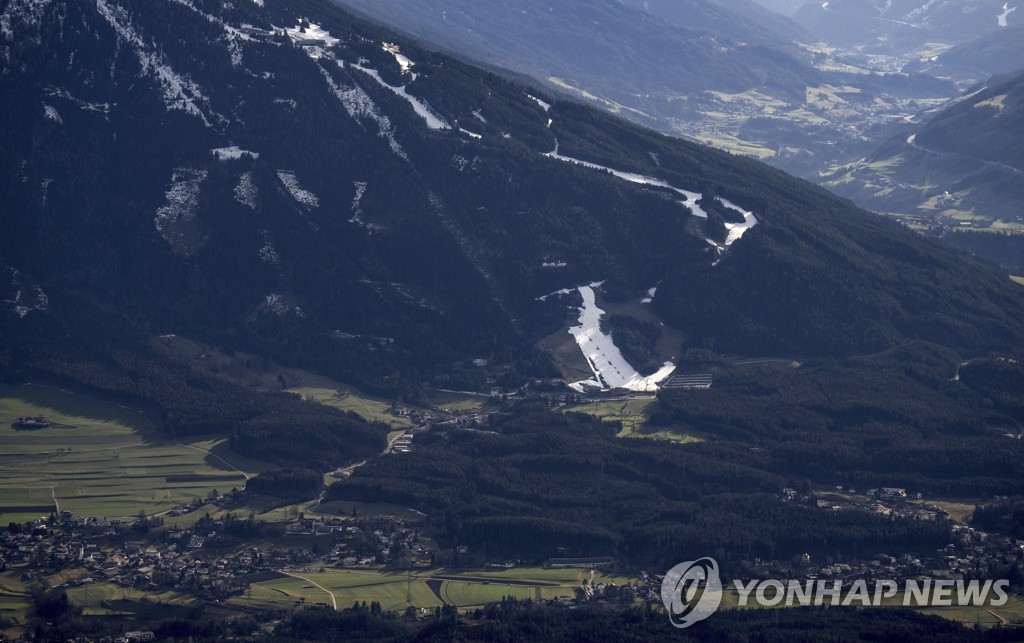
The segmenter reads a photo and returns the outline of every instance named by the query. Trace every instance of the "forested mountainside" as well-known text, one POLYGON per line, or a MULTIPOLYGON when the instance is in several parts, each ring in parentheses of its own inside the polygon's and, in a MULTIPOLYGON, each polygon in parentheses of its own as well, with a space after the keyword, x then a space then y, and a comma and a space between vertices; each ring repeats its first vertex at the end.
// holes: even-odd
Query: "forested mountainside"
POLYGON ((936 76, 978 75, 984 78, 994 75, 1009 74, 1024 68, 1024 23, 1002 28, 994 33, 987 33, 975 39, 955 46, 941 53, 926 63, 914 67, 936 76))
MULTIPOLYGON (((493 70, 484 70, 319 0, 0 0, 0 381, 65 387, 60 400, 98 398, 153 420, 123 433, 215 457, 215 450, 253 459, 224 476, 196 475, 207 483, 246 480, 246 489, 200 499, 96 534, 119 551, 144 538, 122 582, 146 595, 77 610, 91 586, 42 588, 60 569, 19 580, 41 639, 67 640, 81 631, 125 633, 128 606, 177 593, 133 619, 169 638, 431 638, 658 637, 649 609, 603 599, 571 609, 493 604, 467 628, 439 586, 405 571, 522 559, 535 566, 550 557, 607 556, 644 579, 695 553, 716 557, 729 572, 792 570, 793 557, 826 562, 940 551, 970 522, 914 503, 917 491, 951 509, 1024 490, 1024 290, 1003 271, 758 162, 666 136, 493 70), (400 609, 438 606, 434 619, 383 615, 379 601, 346 610, 333 590, 292 570, 344 564, 353 528, 372 573, 406 580, 400 609), (586 342, 650 368, 700 375, 702 388, 619 387, 626 376, 566 384, 569 356, 600 377, 586 342), (273 564, 216 569, 226 548, 273 564), (871 484, 899 487, 900 511, 887 509, 871 484), (293 374, 323 385, 320 398, 285 380, 293 374), (151 542, 162 570, 146 578, 151 542), (326 404, 350 401, 365 417, 326 404), (277 580, 297 588, 294 594, 264 584, 277 580), (430 602, 413 603, 415 581, 430 602), (328 595, 335 610, 310 605, 328 595)), ((770 625, 781 638, 832 639, 844 627, 851 638, 999 639, 928 617, 888 609, 871 618, 840 610, 735 611, 693 635, 706 640, 753 638, 770 625)), ((100 425, 52 426, 45 447, 18 416, 50 412, 11 393, 6 409, 26 470, 46 461, 19 510, 55 512, 52 519, 8 527, 7 550, 50 564, 79 537, 53 478, 65 427, 88 441, 100 425)), ((1024 567, 1013 542, 990 538, 1015 553, 973 558, 968 573, 1024 583, 1024 567)), ((162 498, 171 477, 147 471, 145 458, 178 458, 152 452, 94 477, 145 478, 162 498)), ((1014 498, 981 513, 979 523, 1017 532, 1014 498)), ((76 510, 102 512, 107 496, 82 493, 76 510)))
POLYGON ((795 26, 793 22, 746 0, 657 1, 567 0, 554 5, 536 0, 396 0, 392 2, 334 0, 340 4, 458 55, 528 75, 553 92, 583 101, 661 131, 764 160, 791 173, 816 181, 818 171, 862 156, 918 111, 918 102, 948 99, 957 93, 954 82, 902 69, 907 63, 935 53, 903 49, 890 56, 867 56, 855 49, 845 50, 795 26))
POLYGON ((626 4, 662 18, 672 24, 690 29, 722 34, 733 34, 732 39, 742 42, 754 41, 777 46, 792 46, 793 41, 806 41, 811 35, 796 23, 779 12, 763 6, 754 0, 713 0, 705 2, 698 0, 628 0, 626 4))
POLYGON ((3 261, 10 283, 4 319, 16 364, 53 359, 52 336, 92 347, 100 337, 117 345, 160 332, 182 333, 287 359, 377 390, 396 390, 471 357, 485 357, 523 372, 551 372, 532 342, 566 321, 565 305, 538 299, 553 290, 601 280, 628 294, 662 283, 655 305, 693 344, 759 355, 789 349, 804 354, 837 354, 880 349, 909 338, 935 341, 970 353, 1020 346, 1024 301, 1021 290, 989 268, 876 218, 827 193, 756 163, 654 133, 573 102, 547 102, 521 86, 428 50, 316 0, 285 3, 143 2, 106 0, 86 3, 11 0, 3 5, 3 159, 3 261), (755 215, 758 225, 733 245, 721 227, 680 190, 720 197, 755 215), (595 168, 595 164, 648 177, 628 180, 595 168))
POLYGON ((384 3, 361 0, 339 0, 340 4, 432 43, 478 60, 515 69, 543 80, 552 75, 570 85, 633 108, 645 112, 643 96, 656 97, 668 92, 683 96, 701 89, 741 92, 754 86, 767 86, 787 94, 801 94, 806 83, 818 74, 797 57, 793 39, 801 30, 788 20, 755 6, 753 13, 726 7, 724 2, 651 2, 604 0, 593 2, 568 1, 554 5, 536 0, 470 2, 466 0, 442 3, 432 0, 406 0, 384 3))
MULTIPOLYGON (((930 117, 925 123, 910 134, 892 139, 866 158, 836 171, 825 184, 838 193, 854 199, 866 207, 882 211, 921 215, 953 227, 983 228, 995 232, 1019 229, 1022 223, 1020 205, 1024 195, 1024 71, 994 78, 970 91, 930 117)), ((1005 252, 986 253, 1003 261, 1005 252)), ((970 245, 983 251, 980 241, 970 245)))

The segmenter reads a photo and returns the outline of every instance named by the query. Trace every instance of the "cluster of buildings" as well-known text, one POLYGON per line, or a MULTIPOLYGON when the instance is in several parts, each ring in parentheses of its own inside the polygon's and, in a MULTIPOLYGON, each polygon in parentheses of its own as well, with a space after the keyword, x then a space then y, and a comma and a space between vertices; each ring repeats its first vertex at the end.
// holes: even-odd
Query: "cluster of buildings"
POLYGON ((808 580, 823 579, 848 581, 889 579, 898 581, 909 580, 966 580, 991 578, 994 572, 1000 574, 1024 566, 1024 540, 990 534, 965 525, 954 525, 952 542, 941 548, 928 552, 896 554, 877 554, 867 559, 842 562, 826 561, 818 566, 808 559, 802 561, 807 570, 805 576, 808 580))
POLYGON ((301 519, 284 534, 278 531, 276 536, 330 536, 328 544, 311 548, 285 548, 273 534, 257 537, 258 548, 231 537, 231 522, 204 516, 193 527, 142 530, 137 523, 78 517, 66 512, 0 531, 0 570, 13 566, 23 569, 23 578, 31 581, 66 571, 67 586, 82 586, 98 583, 116 584, 127 589, 177 589, 205 599, 223 599, 255 582, 268 580, 285 571, 331 564, 350 566, 391 563, 407 567, 429 566, 434 558, 433 543, 403 523, 388 519, 342 518, 301 519))

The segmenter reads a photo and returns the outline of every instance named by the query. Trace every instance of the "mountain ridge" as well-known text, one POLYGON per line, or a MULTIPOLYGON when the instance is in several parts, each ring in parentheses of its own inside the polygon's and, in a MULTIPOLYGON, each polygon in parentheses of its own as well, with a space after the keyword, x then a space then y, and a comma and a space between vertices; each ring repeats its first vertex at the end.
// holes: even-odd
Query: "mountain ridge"
POLYGON ((7 113, 5 168, 2 262, 20 275, 7 300, 39 286, 48 303, 19 317, 11 303, 4 323, 13 336, 29 338, 17 359, 32 362, 53 333, 70 333, 81 343, 175 332, 288 360, 376 391, 395 391, 428 379, 482 387, 487 377, 512 384, 528 373, 552 374, 552 367, 535 340, 572 323, 564 303, 537 301, 542 294, 604 278, 621 297, 661 284, 653 304, 667 322, 685 330, 688 344, 761 355, 783 350, 825 355, 874 350, 909 339, 935 340, 969 353, 1012 348, 1024 333, 1015 310, 1024 310, 1024 297, 987 267, 940 249, 823 192, 762 165, 655 133, 574 103, 534 97, 529 90, 412 43, 317 1, 222 6, 201 0, 154 6, 130 0, 74 5, 54 0, 17 15, 40 36, 6 44, 3 86, 7 113), (679 190, 721 197, 754 214, 758 225, 725 253, 690 197, 682 204, 679 190), (549 156, 558 144, 562 156, 652 179, 639 182, 549 156), (92 76, 64 63, 73 56, 109 73, 92 76), (921 292, 905 306, 897 303, 909 283, 921 292), (196 26, 191 41, 174 35, 170 27, 196 26), (467 365, 478 357, 498 365, 484 372, 467 365), (857 307, 873 300, 883 301, 873 317, 857 307), (929 285, 931 270, 943 275, 941 286, 929 285), (776 274, 789 281, 782 299, 776 274), (961 284, 986 284, 978 294, 961 284))

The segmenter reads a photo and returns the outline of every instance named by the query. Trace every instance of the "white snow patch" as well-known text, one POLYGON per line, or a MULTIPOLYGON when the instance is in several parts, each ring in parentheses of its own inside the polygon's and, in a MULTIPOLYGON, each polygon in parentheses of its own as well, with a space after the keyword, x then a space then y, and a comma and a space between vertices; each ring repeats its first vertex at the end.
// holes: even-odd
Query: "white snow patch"
MULTIPOLYGON (((223 20, 216 16, 205 12, 195 6, 191 0, 171 0, 186 7, 205 18, 209 22, 218 25, 223 29, 227 37, 229 50, 233 66, 238 67, 242 67, 242 50, 241 41, 253 41, 253 38, 247 33, 228 24, 223 20)), ((253 28, 251 26, 243 24, 243 27, 253 28)))
POLYGON ((234 145, 226 147, 212 149, 211 152, 217 160, 221 161, 238 160, 245 156, 255 159, 259 158, 259 153, 242 149, 234 145))
POLYGON ((686 198, 685 204, 695 216, 707 219, 707 213, 696 202, 703 196, 699 193, 673 187, 663 180, 634 173, 620 171, 597 164, 561 155, 558 151, 559 145, 557 139, 554 151, 544 154, 548 157, 607 172, 618 178, 637 184, 648 185, 670 189, 682 195, 686 198))
MULTIPOLYGON (((0 15, 0 36, 6 43, 14 40, 16 30, 22 38, 28 37, 29 32, 38 30, 42 20, 42 12, 50 5, 52 0, 10 0, 4 10, 0 15), (21 22, 16 27, 16 22, 21 22)), ((40 34, 36 33, 30 37, 39 45, 40 39, 40 34)), ((9 50, 5 49, 5 58, 9 57, 9 50)))
POLYGON ((18 269, 10 266, 3 266, 2 272, 10 273, 11 277, 6 295, 0 302, 9 305, 11 309, 19 318, 23 318, 31 312, 36 311, 43 311, 47 309, 49 302, 48 297, 41 287, 37 284, 32 283, 22 275, 18 269), (26 296, 26 291, 30 291, 30 295, 26 296))
POLYGON ((673 373, 675 366, 671 361, 665 362, 661 369, 649 376, 643 377, 627 362, 614 342, 611 335, 603 333, 600 329, 600 320, 605 311, 597 307, 594 290, 595 284, 588 286, 582 286, 577 289, 583 298, 583 305, 580 309, 579 325, 568 329, 575 338, 594 375, 593 379, 572 383, 571 387, 582 392, 587 389, 621 388, 639 392, 657 392, 658 385, 673 373))
POLYGON ((253 180, 252 172, 246 172, 239 177, 239 181, 234 190, 234 197, 236 201, 254 210, 256 209, 256 200, 258 193, 257 187, 253 180))
POLYGON ((349 219, 349 223, 353 223, 362 227, 372 234, 380 231, 385 228, 379 225, 365 222, 362 218, 363 211, 361 205, 362 200, 368 187, 368 183, 364 181, 354 181, 355 194, 352 201, 351 208, 352 217, 349 219))
POLYGON ((166 205, 162 206, 157 210, 154 221, 154 225, 163 238, 177 250, 183 249, 179 244, 181 233, 177 226, 193 221, 198 213, 199 197, 203 183, 209 175, 207 171, 188 168, 175 168, 172 174, 170 187, 165 193, 166 205))
POLYGON ((548 298, 553 297, 559 297, 571 294, 571 293, 575 292, 575 289, 565 288, 553 292, 543 296, 537 297, 537 301, 547 301, 548 298))
POLYGON ((527 98, 528 98, 536 103, 546 112, 550 110, 552 105, 544 101, 529 94, 526 94, 527 98))
POLYGON ((324 45, 329 47, 337 45, 341 40, 331 36, 329 32, 318 25, 311 22, 309 27, 304 29, 300 24, 285 30, 287 35, 295 42, 299 43, 315 41, 321 41, 324 45))
POLYGON ((473 110, 472 115, 482 123, 486 124, 487 122, 486 118, 482 115, 481 110, 473 110))
POLYGON ((904 17, 905 21, 913 22, 917 17, 926 15, 933 5, 937 4, 940 0, 928 0, 925 4, 909 12, 904 17))
POLYGON ((59 124, 63 124, 63 121, 58 111, 53 107, 49 105, 44 104, 44 116, 48 119, 53 121, 59 124))
MULTIPOLYGON (((733 243, 741 238, 750 229, 757 225, 758 221, 756 217, 752 212, 744 210, 730 201, 720 197, 716 197, 716 200, 726 208, 731 209, 742 214, 744 219, 741 223, 725 222, 724 226, 727 232, 725 242, 719 243, 709 238, 705 238, 706 242, 718 251, 718 255, 730 248, 733 243)), ((721 262, 720 258, 712 262, 712 266, 716 266, 721 262)))
POLYGON ((909 145, 914 145, 915 143, 916 137, 916 133, 911 135, 906 139, 906 143, 909 145))
POLYGON ((228 47, 230 54, 232 65, 237 68, 243 67, 243 56, 242 45, 235 39, 233 38, 228 41, 228 47))
POLYGON ((725 207, 733 210, 742 214, 744 218, 743 223, 734 223, 726 222, 725 226, 727 230, 727 237, 724 243, 725 247, 729 247, 736 241, 740 239, 744 234, 758 223, 756 216, 751 211, 746 211, 733 203, 721 197, 717 197, 717 200, 725 207))
POLYGON ((382 47, 386 51, 392 54, 399 65, 403 73, 408 73, 411 77, 411 81, 415 81, 418 75, 411 70, 417 64, 403 54, 402 54, 398 45, 391 43, 383 43, 382 47))
POLYGON ((318 60, 322 58, 326 55, 323 47, 316 45, 303 45, 302 48, 305 52, 307 56, 314 60, 318 60))
POLYGON ((109 5, 105 0, 96 0, 96 5, 99 12, 114 29, 120 39, 128 43, 134 51, 142 69, 142 73, 156 78, 162 90, 166 110, 181 110, 200 119, 208 127, 212 127, 206 112, 217 121, 223 123, 226 119, 209 108, 209 101, 196 83, 189 78, 178 74, 167 61, 162 53, 149 47, 146 42, 131 24, 130 17, 122 7, 109 5))
POLYGON ((351 65, 352 67, 361 71, 369 75, 381 85, 407 101, 413 108, 416 113, 425 120, 428 127, 433 130, 451 129, 451 126, 440 116, 429 107, 425 102, 418 98, 407 93, 406 86, 394 87, 385 82, 376 70, 357 65, 351 65))
MULTIPOLYGON (((545 156, 599 170, 607 172, 618 178, 634 183, 666 188, 670 189, 686 197, 685 205, 695 217, 707 219, 707 213, 698 203, 703 194, 673 187, 663 180, 634 173, 620 171, 593 163, 558 154, 559 147, 556 139, 555 151, 545 154, 545 156)), ((710 239, 705 239, 709 244, 721 250, 726 249, 739 239, 750 229, 757 225, 758 221, 754 214, 721 197, 716 197, 717 201, 726 207, 742 214, 745 220, 740 223, 734 223, 726 222, 727 238, 721 245, 710 239)))
MULTIPOLYGON (((359 85, 347 86, 342 86, 335 82, 326 69, 319 68, 333 94, 338 98, 349 115, 355 120, 366 119, 372 120, 377 124, 380 136, 386 140, 394 153, 404 160, 409 161, 408 156, 395 137, 395 132, 389 118, 381 113, 369 95, 359 85)), ((339 60, 339 65, 343 64, 339 60)))
POLYGON ((78 99, 65 89, 59 89, 51 86, 46 88, 46 92, 48 96, 64 99, 72 103, 81 109, 87 111, 101 113, 105 115, 109 114, 111 103, 92 103, 78 99))
POLYGON ((265 230, 260 230, 264 240, 264 244, 259 251, 259 256, 262 262, 269 265, 279 265, 280 261, 280 257, 276 249, 273 245, 268 232, 265 230))
POLYGON ((483 138, 483 136, 460 127, 460 132, 461 132, 469 136, 474 139, 478 139, 478 140, 483 138))
POLYGON ((356 218, 362 211, 361 206, 361 202, 368 186, 368 183, 364 181, 354 181, 355 194, 354 195, 351 206, 351 211, 354 215, 350 222, 357 222, 356 218))
POLYGON ((650 288, 647 292, 647 296, 641 299, 641 303, 652 303, 655 296, 657 290, 657 286, 650 288))
POLYGON ((304 318, 305 314, 299 306, 289 306, 284 296, 278 293, 272 293, 265 296, 263 304, 263 308, 272 312, 278 316, 281 317, 289 313, 293 313, 300 318, 304 318))
POLYGON ((276 174, 284 188, 297 203, 309 208, 315 208, 319 207, 319 199, 315 194, 303 188, 300 184, 294 172, 287 170, 277 170, 276 174))
POLYGON ((1003 7, 1003 11, 997 18, 997 23, 999 27, 1007 27, 1008 23, 1007 18, 1012 12, 1016 11, 1018 7, 1014 7, 1010 8, 1008 3, 1004 3, 1003 7))

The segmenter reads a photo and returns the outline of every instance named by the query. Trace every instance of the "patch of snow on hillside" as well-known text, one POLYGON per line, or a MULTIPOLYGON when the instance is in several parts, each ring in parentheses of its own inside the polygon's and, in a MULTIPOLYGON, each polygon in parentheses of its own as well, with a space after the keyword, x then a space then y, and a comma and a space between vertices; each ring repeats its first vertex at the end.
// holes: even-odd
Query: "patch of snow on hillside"
POLYGON ((331 47, 337 45, 341 40, 331 36, 329 32, 318 25, 314 23, 309 23, 309 27, 304 29, 300 24, 285 30, 288 36, 295 42, 322 41, 325 46, 331 47))
POLYGON ((673 362, 665 362, 661 369, 649 376, 643 377, 627 362, 614 342, 612 335, 603 333, 600 328, 600 321, 605 312, 597 306, 594 290, 595 284, 588 286, 582 286, 577 289, 582 297, 584 303, 580 308, 579 325, 568 329, 574 337, 594 375, 593 379, 572 383, 571 387, 581 392, 588 389, 620 388, 640 392, 656 392, 659 384, 671 375, 675 368, 673 362))
POLYGON ((189 78, 178 74, 168 62, 162 53, 150 47, 132 25, 128 14, 123 8, 110 4, 105 0, 95 0, 98 11, 113 28, 120 39, 131 46, 139 62, 143 75, 150 75, 157 79, 163 94, 166 110, 181 110, 200 119, 208 127, 213 127, 202 105, 216 121, 223 123, 227 121, 224 117, 210 110, 208 99, 197 84, 189 78))
POLYGON ((470 138, 479 140, 483 138, 483 136, 460 127, 460 132, 469 136, 470 138))
POLYGON ((352 67, 361 71, 369 75, 382 86, 390 90, 410 103, 416 113, 425 120, 428 127, 433 130, 446 130, 452 128, 449 124, 422 100, 407 93, 406 86, 394 87, 385 82, 376 70, 357 65, 351 65, 352 67))
POLYGON ((51 86, 45 89, 46 94, 51 97, 61 98, 70 102, 84 111, 100 113, 108 115, 111 108, 111 103, 92 103, 78 99, 65 89, 60 89, 51 86))
POLYGON ((640 303, 652 303, 655 296, 657 290, 657 286, 650 288, 647 292, 647 296, 642 299, 640 303))
POLYGON ((299 306, 291 306, 284 296, 278 293, 272 293, 265 296, 263 303, 263 308, 271 312, 280 317, 290 313, 294 314, 300 318, 304 318, 305 314, 299 306))
POLYGON ((40 181, 41 205, 44 209, 48 203, 48 193, 50 185, 53 183, 53 179, 47 178, 40 181))
POLYGON ((175 168, 172 174, 171 185, 165 193, 166 204, 157 210, 153 224, 161 235, 176 250, 187 253, 188 247, 182 244, 183 236, 182 225, 192 222, 198 214, 199 198, 202 186, 208 175, 207 171, 188 168, 175 168))
POLYGON ((919 16, 925 16, 931 8, 933 6, 939 2, 939 0, 928 0, 925 4, 911 11, 904 16, 904 20, 914 23, 919 16))
POLYGON ((302 187, 293 171, 285 170, 277 170, 276 173, 282 185, 293 199, 298 203, 309 208, 315 208, 319 207, 319 199, 315 194, 303 188, 302 187))
POLYGON ((527 98, 528 98, 536 103, 546 112, 550 110, 552 105, 544 101, 529 94, 526 94, 527 98))
MULTIPOLYGON (((248 33, 229 24, 219 17, 208 13, 197 7, 193 4, 192 0, 171 0, 188 8, 201 16, 211 23, 220 26, 224 31, 229 40, 228 45, 234 66, 241 66, 241 59, 242 53, 239 41, 251 41, 253 40, 248 33)), ((251 25, 243 24, 242 27, 252 29, 251 25)))
POLYGON ((399 65, 402 72, 410 74, 411 82, 416 80, 418 76, 412 69, 416 63, 403 54, 402 54, 398 45, 391 43, 383 43, 382 47, 386 51, 392 54, 399 65))
POLYGON ((272 243, 268 231, 264 230, 260 230, 264 241, 264 244, 259 251, 259 256, 262 262, 269 265, 279 265, 280 261, 280 257, 272 243))
MULTIPOLYGON (((41 24, 43 11, 51 4, 52 0, 10 0, 0 16, 0 34, 5 42, 13 42, 16 30, 22 38, 27 37, 29 30, 36 31, 41 24)), ((35 43, 39 44, 39 36, 36 32, 32 37, 35 43)))
POLYGON ((240 68, 243 66, 243 53, 241 44, 236 39, 230 39, 228 42, 228 47, 233 67, 240 68))
POLYGON ((395 137, 395 132, 389 118, 381 113, 369 95, 359 85, 343 86, 335 82, 326 69, 320 68, 320 70, 331 91, 342 104, 348 114, 355 120, 366 119, 372 120, 377 124, 380 136, 386 140, 394 153, 404 160, 409 161, 408 156, 395 137))
POLYGON ((575 292, 575 289, 564 288, 553 292, 536 298, 537 301, 545 302, 548 298, 565 296, 575 292))
POLYGON ((362 218, 363 211, 361 205, 362 200, 368 187, 368 183, 364 181, 354 181, 355 194, 352 201, 351 208, 352 217, 349 220, 349 222, 360 226, 372 233, 385 229, 382 226, 365 222, 362 218))
POLYGON ((726 222, 725 226, 727 230, 727 237, 724 243, 726 247, 730 246, 758 223, 756 216, 751 211, 746 211, 733 203, 723 198, 719 197, 716 199, 725 207, 740 213, 743 215, 744 219, 743 223, 734 223, 726 222))
POLYGON ((607 172, 618 178, 637 184, 648 185, 670 189, 686 197, 686 205, 695 216, 707 219, 707 214, 697 203, 702 194, 673 187, 663 180, 634 173, 620 171, 597 164, 569 157, 559 154, 559 146, 557 141, 553 152, 546 153, 545 156, 559 160, 583 166, 589 168, 607 172))
POLYGON ((997 22, 998 26, 1004 28, 1008 26, 1008 17, 1012 12, 1016 11, 1018 7, 1014 7, 1010 8, 1008 3, 1004 3, 1003 8, 1002 6, 1003 11, 997 18, 997 22))
POLYGON ((31 312, 36 311, 43 311, 47 309, 49 302, 48 297, 40 286, 31 282, 23 276, 18 269, 10 266, 4 266, 0 272, 10 274, 10 279, 3 292, 4 297, 0 302, 7 304, 10 308, 19 318, 23 318, 31 312))
POLYGON ((364 181, 354 181, 355 194, 354 195, 351 206, 351 211, 354 215, 353 220, 362 212, 361 207, 361 202, 368 186, 368 183, 364 181))
POLYGON ((57 110, 53 107, 49 105, 44 104, 44 116, 48 119, 53 121, 59 124, 63 124, 63 121, 57 110))
POLYGON ((253 176, 251 172, 246 172, 239 177, 239 181, 234 190, 234 199, 240 203, 254 210, 256 209, 256 201, 258 193, 257 187, 253 180, 253 176))
POLYGON ((452 158, 451 163, 460 173, 465 172, 467 169, 472 172, 477 170, 480 160, 479 156, 476 156, 472 159, 468 159, 456 153, 452 158))
POLYGON ((212 149, 211 152, 217 160, 221 161, 238 160, 245 156, 255 159, 259 158, 259 153, 254 152, 242 149, 235 145, 225 147, 212 149))
POLYGON ((475 118, 479 120, 481 123, 486 124, 487 122, 486 118, 482 115, 481 110, 473 110, 472 114, 475 118))

